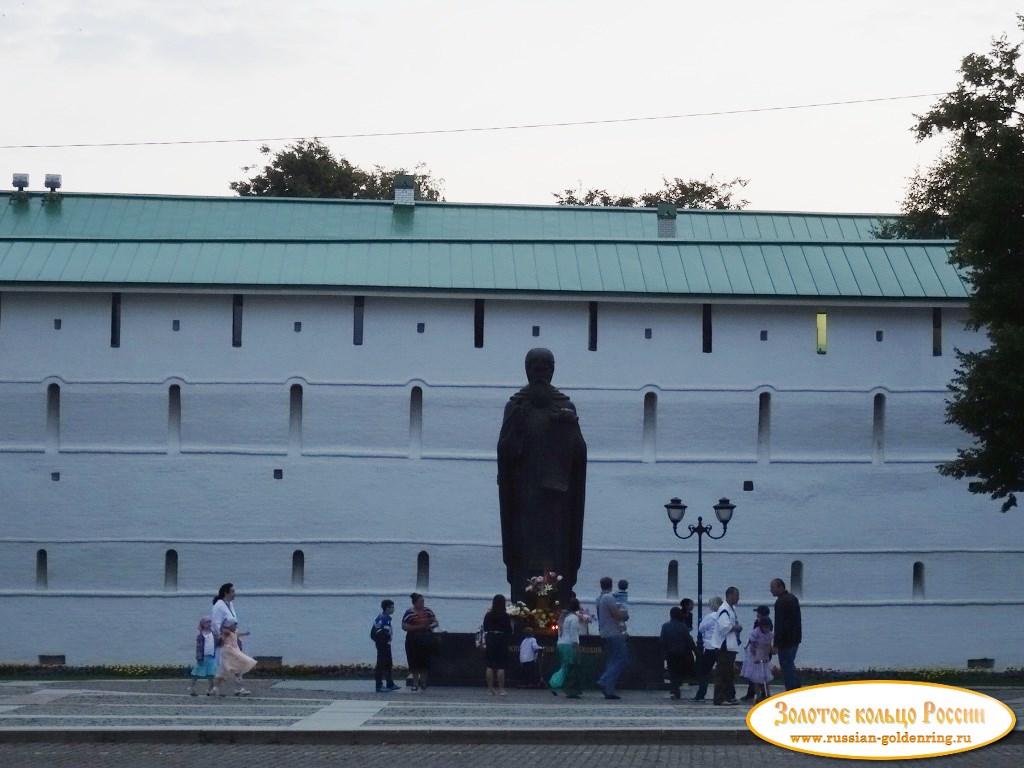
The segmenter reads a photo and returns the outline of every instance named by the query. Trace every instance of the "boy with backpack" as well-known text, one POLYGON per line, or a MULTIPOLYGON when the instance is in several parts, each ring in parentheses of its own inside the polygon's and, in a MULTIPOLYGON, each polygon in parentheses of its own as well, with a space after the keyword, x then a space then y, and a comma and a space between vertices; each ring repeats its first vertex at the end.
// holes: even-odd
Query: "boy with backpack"
POLYGON ((375 674, 376 692, 381 693, 399 690, 400 686, 395 685, 393 678, 393 660, 391 648, 392 632, 392 621, 391 617, 395 609, 394 601, 385 598, 381 603, 381 612, 374 621, 369 635, 376 647, 376 659, 375 674))

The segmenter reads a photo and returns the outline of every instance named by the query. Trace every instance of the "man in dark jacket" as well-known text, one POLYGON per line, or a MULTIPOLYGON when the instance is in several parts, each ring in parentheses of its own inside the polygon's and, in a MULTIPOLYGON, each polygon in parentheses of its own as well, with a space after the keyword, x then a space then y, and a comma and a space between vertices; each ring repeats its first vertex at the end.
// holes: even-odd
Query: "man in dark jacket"
POLYGON ((776 578, 770 582, 770 593, 776 597, 775 608, 775 631, 773 652, 777 653, 786 689, 790 690, 801 687, 801 682, 795 666, 795 657, 802 638, 801 611, 798 598, 787 590, 783 580, 776 578))
POLYGON ((670 620, 662 625, 660 639, 664 653, 670 680, 670 696, 674 699, 680 699, 680 687, 685 678, 692 677, 694 670, 694 655, 695 643, 684 620, 684 613, 681 607, 673 607, 670 611, 670 620))

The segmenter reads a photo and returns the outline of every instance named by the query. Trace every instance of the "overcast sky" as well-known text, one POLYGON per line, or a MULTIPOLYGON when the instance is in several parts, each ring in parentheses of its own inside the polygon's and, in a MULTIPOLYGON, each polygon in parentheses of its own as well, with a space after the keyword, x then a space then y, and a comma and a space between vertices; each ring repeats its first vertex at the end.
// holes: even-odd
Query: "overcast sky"
MULTIPOLYGON (((962 56, 988 50, 992 36, 1021 37, 1010 0, 890 0, 698 3, 694 2, 418 0, 264 1, 0 0, 0 40, 4 53, 0 180, 6 187, 13 171, 29 172, 33 189, 40 189, 46 172, 62 173, 65 191, 230 195, 229 182, 243 177, 242 166, 259 162, 258 142, 103 148, 18 148, 10 145, 249 139, 422 131, 708 113, 946 92, 955 86, 962 56)), ((746 178, 751 209, 871 212, 896 212, 914 166, 929 164, 941 143, 917 144, 909 128, 935 97, 816 108, 533 129, 327 139, 332 149, 360 166, 425 164, 444 181, 448 201, 549 204, 556 189, 601 186, 618 195, 658 188, 662 176, 746 178)))

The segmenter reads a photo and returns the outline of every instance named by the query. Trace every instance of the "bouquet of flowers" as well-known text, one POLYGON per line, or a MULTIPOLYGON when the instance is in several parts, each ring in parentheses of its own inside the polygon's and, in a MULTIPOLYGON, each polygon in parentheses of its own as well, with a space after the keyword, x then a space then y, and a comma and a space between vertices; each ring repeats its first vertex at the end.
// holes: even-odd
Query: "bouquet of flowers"
POLYGON ((539 575, 529 578, 526 585, 525 592, 529 595, 528 600, 534 605, 528 605, 522 601, 507 606, 507 612, 511 617, 532 623, 539 630, 553 631, 557 626, 561 611, 560 603, 555 599, 562 577, 552 570, 539 575))
POLYGON ((537 596, 545 596, 550 594, 558 588, 558 582, 562 581, 562 576, 553 571, 548 571, 540 575, 528 579, 525 591, 537 596))

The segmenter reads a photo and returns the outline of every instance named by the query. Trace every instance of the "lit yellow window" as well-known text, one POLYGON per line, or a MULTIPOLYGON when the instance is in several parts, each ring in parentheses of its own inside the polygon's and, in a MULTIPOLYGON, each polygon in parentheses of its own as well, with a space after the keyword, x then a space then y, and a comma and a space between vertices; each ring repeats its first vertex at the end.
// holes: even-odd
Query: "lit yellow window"
POLYGON ((816 317, 816 350, 818 354, 826 354, 827 350, 827 317, 826 313, 818 313, 816 317))

